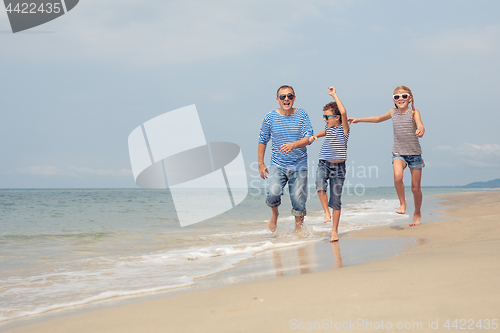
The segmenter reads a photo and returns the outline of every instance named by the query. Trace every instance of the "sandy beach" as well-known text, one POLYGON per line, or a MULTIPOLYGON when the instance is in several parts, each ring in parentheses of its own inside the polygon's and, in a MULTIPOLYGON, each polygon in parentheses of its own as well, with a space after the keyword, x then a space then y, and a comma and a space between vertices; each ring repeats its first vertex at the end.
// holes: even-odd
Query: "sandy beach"
POLYGON ((426 223, 419 226, 397 225, 354 231, 341 238, 340 242, 355 239, 405 238, 412 239, 420 245, 406 248, 402 253, 392 257, 361 264, 311 273, 262 280, 182 294, 60 318, 14 329, 7 332, 76 332, 254 332, 327 331, 331 330, 381 332, 397 329, 411 331, 453 331, 458 329, 499 330, 500 311, 500 287, 497 280, 500 272, 500 192, 490 192, 462 193, 440 196, 445 201, 443 214, 450 220, 426 223))

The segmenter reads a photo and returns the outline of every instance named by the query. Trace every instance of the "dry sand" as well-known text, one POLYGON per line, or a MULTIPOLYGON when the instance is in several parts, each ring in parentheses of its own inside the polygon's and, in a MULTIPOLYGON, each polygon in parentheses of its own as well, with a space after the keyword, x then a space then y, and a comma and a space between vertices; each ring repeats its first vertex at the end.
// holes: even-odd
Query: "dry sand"
POLYGON ((418 239, 422 245, 410 248, 395 257, 358 265, 307 274, 270 279, 183 294, 61 318, 15 329, 8 332, 69 332, 73 333, 96 332, 118 333, 133 332, 267 332, 312 331, 350 331, 376 332, 393 331, 398 328, 408 331, 457 331, 453 326, 484 331, 497 331, 500 317, 500 285, 498 281, 500 270, 500 192, 482 192, 478 193, 462 193, 443 196, 453 208, 445 209, 444 214, 455 219, 421 224, 415 227, 397 226, 368 229, 350 233, 348 238, 372 238, 405 237, 418 239), (447 321, 451 329, 445 327, 447 321))

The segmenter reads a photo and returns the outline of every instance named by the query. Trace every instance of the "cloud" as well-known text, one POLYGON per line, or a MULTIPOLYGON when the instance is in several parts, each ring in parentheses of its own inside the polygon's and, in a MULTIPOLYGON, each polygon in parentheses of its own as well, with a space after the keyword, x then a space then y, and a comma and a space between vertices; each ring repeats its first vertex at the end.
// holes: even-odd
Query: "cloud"
POLYGON ((481 145, 466 143, 458 146, 459 147, 445 146, 437 146, 432 150, 446 154, 450 154, 459 159, 461 163, 471 166, 482 168, 500 167, 500 144, 485 144, 481 145))
POLYGON ((498 41, 500 38, 500 25, 492 25, 479 28, 458 28, 444 31, 431 35, 411 40, 407 45, 416 52, 420 53, 430 58, 435 58, 444 59, 469 57, 474 58, 499 55, 500 47, 498 41))
POLYGON ((438 147, 434 147, 433 150, 440 152, 451 152, 453 151, 453 147, 451 146, 436 146, 438 147))
POLYGON ((11 47, 2 51, 4 57, 14 58, 25 57, 32 59, 31 54, 36 50, 38 61, 63 61, 77 58, 88 59, 97 59, 102 61, 132 65, 151 65, 184 63, 263 50, 285 50, 301 37, 301 28, 314 20, 332 20, 325 12, 324 8, 332 8, 342 1, 333 1, 325 0, 314 2, 303 1, 291 2, 282 0, 269 2, 262 0, 240 1, 226 0, 216 1, 188 0, 151 0, 146 2, 134 0, 86 0, 80 2, 72 11, 40 29, 57 31, 49 36, 26 36, 12 40, 11 47))
POLYGON ((79 178, 79 177, 92 175, 97 176, 127 177, 132 177, 133 175, 132 170, 125 169, 117 170, 113 170, 93 169, 86 167, 79 167, 71 166, 63 168, 52 166, 33 166, 26 168, 20 168, 8 171, 8 173, 12 174, 21 175, 40 176, 59 177, 74 177, 79 178))

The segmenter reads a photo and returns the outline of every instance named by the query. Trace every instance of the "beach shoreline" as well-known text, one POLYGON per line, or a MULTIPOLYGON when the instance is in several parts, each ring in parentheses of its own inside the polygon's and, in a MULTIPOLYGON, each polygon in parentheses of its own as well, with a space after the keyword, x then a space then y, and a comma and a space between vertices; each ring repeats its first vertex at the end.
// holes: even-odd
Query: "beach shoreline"
MULTIPOLYGON (((482 258, 470 258, 470 266, 496 255, 495 250, 488 252, 483 243, 488 242, 498 247, 498 231, 491 224, 500 213, 494 204, 500 201, 500 192, 468 192, 456 194, 439 196, 446 200, 445 204, 455 206, 444 211, 446 215, 455 219, 431 223, 425 223, 418 227, 410 227, 399 222, 390 226, 359 230, 348 233, 341 241, 347 242, 359 239, 375 239, 388 238, 417 240, 421 245, 412 247, 393 257, 345 267, 300 275, 283 276, 278 279, 268 279, 170 296, 56 319, 16 328, 11 332, 46 331, 57 331, 58 327, 77 332, 95 332, 99 331, 134 332, 140 329, 136 325, 140 322, 147 326, 146 331, 170 331, 187 332, 203 330, 208 332, 261 331, 285 331, 300 327, 301 323, 322 322, 326 319, 351 320, 361 318, 375 322, 382 320, 389 321, 404 318, 419 320, 427 325, 429 321, 443 319, 445 314, 436 309, 434 317, 423 320, 422 305, 406 314, 397 293, 416 298, 415 290, 419 290, 419 295, 426 295, 426 289, 422 281, 429 280, 429 275, 420 276, 413 266, 434 264, 433 271, 439 271, 440 275, 446 276, 435 257, 428 257, 434 251, 439 255, 457 263, 460 268, 468 264, 456 259, 457 253, 481 251, 482 258), (336 304, 342 299, 343 309, 328 310, 329 304, 325 294, 333 297, 336 304), (480 231, 468 225, 471 221, 482 221, 480 231), (393 309, 386 314, 373 305, 383 303, 385 309, 393 309), (363 274, 373 273, 374 281, 363 281, 363 274), (354 317, 356 306, 362 311, 363 316, 354 317), (377 287, 378 278, 381 291, 371 290, 369 286, 377 287), (336 281, 330 288, 326 288, 331 278, 336 281), (214 325, 212 331, 203 326, 208 323, 214 325), (407 288, 401 283, 400 279, 407 281, 407 288), (470 249, 471 243, 478 243, 474 249, 470 249), (222 314, 234 319, 222 319, 222 314), (405 267, 404 271, 397 270, 398 266, 405 267), (303 303, 311 306, 303 310, 303 303), (199 320, 188 320, 195 315, 199 320), (339 287, 347 284, 349 288, 343 289, 339 287), (269 304, 274 302, 279 310, 269 304), (464 210, 463 205, 473 206, 464 210), (260 320, 252 320, 256 315, 260 320)), ((455 300, 448 302, 456 307, 457 299, 450 294, 450 285, 431 279, 428 283, 435 294, 443 293, 455 300)), ((488 310, 489 306, 500 304, 484 295, 488 302, 486 306, 476 304, 471 314, 476 314, 476 322, 481 308, 484 320, 496 314, 488 310)), ((475 294, 483 296, 485 283, 473 283, 475 294)), ((468 306, 457 307, 456 318, 473 318, 462 310, 468 306)), ((488 271, 498 272, 498 264, 493 264, 488 271)), ((417 297, 422 304, 428 305, 425 297, 417 297)), ((439 305, 444 302, 432 297, 439 305)), ((455 281, 452 287, 461 283, 455 281)), ((487 274, 483 279, 492 278, 487 274)), ((473 281, 479 277, 469 277, 473 281)), ((458 276, 457 281, 465 278, 458 276)))
MULTIPOLYGON (((48 307, 45 311, 26 315, 0 322, 0 331, 6 330, 42 322, 99 310, 187 293, 241 283, 290 275, 303 274, 341 267, 349 266, 393 256, 403 251, 405 247, 416 245, 413 239, 346 239, 345 237, 352 229, 348 226, 341 225, 341 229, 347 230, 340 233, 343 242, 333 244, 328 242, 330 233, 328 225, 321 225, 319 230, 312 231, 314 220, 323 218, 322 212, 312 209, 306 222, 305 235, 296 237, 290 234, 290 224, 286 217, 281 221, 279 229, 275 236, 277 240, 284 238, 292 239, 292 244, 284 247, 279 246, 258 252, 253 257, 238 263, 227 269, 216 273, 196 278, 191 285, 175 288, 110 297, 79 304, 48 307), (293 240, 303 241, 304 237, 310 240, 304 244, 297 245, 293 240), (319 236, 319 240, 311 240, 311 231, 316 235, 313 239, 319 236)), ((437 211, 439 206, 437 197, 429 196, 424 202, 425 212, 422 220, 426 222, 436 220, 439 215, 437 211)), ((385 216, 393 219, 391 225, 406 224, 411 215, 399 215, 395 214, 385 216)), ((379 213, 369 204, 356 207, 360 213, 365 214, 379 213)), ((349 215, 352 210, 348 204, 345 210, 349 215)), ((364 201, 370 203, 371 198, 364 201)))

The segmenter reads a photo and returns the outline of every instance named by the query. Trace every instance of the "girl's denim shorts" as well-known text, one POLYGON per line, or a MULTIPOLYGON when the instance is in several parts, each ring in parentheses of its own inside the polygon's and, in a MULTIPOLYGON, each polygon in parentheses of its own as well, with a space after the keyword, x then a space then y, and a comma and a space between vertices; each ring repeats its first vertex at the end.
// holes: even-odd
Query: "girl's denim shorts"
POLYGON ((421 169, 426 166, 425 165, 425 164, 421 156, 422 155, 399 155, 393 154, 392 158, 392 162, 393 164, 395 159, 400 159, 404 161, 410 169, 421 169))

